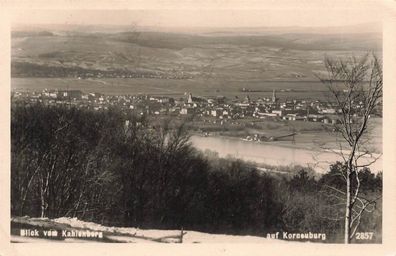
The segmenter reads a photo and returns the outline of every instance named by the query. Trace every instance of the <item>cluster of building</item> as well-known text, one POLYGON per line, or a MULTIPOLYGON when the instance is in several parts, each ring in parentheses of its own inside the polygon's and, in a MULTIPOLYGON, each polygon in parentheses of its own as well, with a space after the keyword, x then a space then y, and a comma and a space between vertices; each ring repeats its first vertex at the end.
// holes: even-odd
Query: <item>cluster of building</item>
POLYGON ((177 98, 160 96, 140 95, 106 95, 94 92, 86 93, 79 90, 45 90, 38 92, 28 92, 12 91, 12 98, 14 103, 20 100, 28 101, 32 103, 39 102, 49 105, 67 105, 96 110, 108 109, 110 107, 115 106, 124 111, 131 111, 141 115, 165 115, 184 116, 189 115, 210 117, 226 121, 230 119, 240 119, 251 117, 262 119, 270 119, 296 121, 300 120, 305 121, 329 123, 333 123, 337 122, 337 112, 339 111, 333 103, 325 102, 321 102, 318 100, 290 100, 280 101, 276 96, 276 90, 273 91, 272 97, 252 100, 247 96, 243 99, 229 99, 223 96, 211 97, 195 97, 190 93, 186 93, 185 97, 177 98))

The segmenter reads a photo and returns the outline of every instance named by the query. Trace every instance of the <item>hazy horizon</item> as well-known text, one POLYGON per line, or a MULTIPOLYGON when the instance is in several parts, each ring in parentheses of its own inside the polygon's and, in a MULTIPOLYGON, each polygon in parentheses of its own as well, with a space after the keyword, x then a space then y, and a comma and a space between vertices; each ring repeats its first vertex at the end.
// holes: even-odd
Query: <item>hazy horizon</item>
POLYGON ((202 27, 198 26, 194 27, 174 26, 175 27, 153 26, 125 25, 95 24, 13 24, 12 31, 16 32, 21 31, 43 31, 47 30, 52 31, 67 31, 99 33, 112 33, 135 32, 154 32, 177 33, 200 33, 215 34, 228 33, 255 34, 268 33, 273 34, 286 33, 317 34, 378 34, 382 33, 382 24, 373 22, 371 23, 363 23, 354 25, 321 27, 297 26, 276 26, 270 27, 266 26, 256 27, 202 27))
POLYGON ((348 6, 310 7, 293 9, 292 5, 287 8, 280 8, 280 5, 275 4, 267 9, 215 10, 137 10, 31 10, 27 12, 20 10, 13 13, 12 26, 17 29, 25 24, 29 26, 81 26, 124 27, 131 26, 141 28, 174 29, 178 30, 201 29, 284 29, 290 28, 295 29, 311 29, 351 27, 358 27, 361 31, 377 29, 382 26, 382 22, 384 11, 381 6, 348 6))

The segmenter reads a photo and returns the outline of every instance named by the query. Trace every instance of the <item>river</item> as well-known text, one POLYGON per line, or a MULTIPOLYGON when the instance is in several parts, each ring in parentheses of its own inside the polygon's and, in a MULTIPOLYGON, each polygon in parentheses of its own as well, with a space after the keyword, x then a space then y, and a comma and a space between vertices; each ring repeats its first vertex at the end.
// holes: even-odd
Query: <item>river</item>
MULTIPOLYGON (((244 160, 251 161, 261 164, 266 164, 276 166, 298 165, 311 167, 320 173, 324 173, 329 169, 329 165, 337 161, 341 161, 342 157, 338 154, 330 151, 322 150, 315 151, 308 149, 300 148, 293 146, 278 145, 272 143, 245 141, 237 138, 219 137, 205 137, 197 135, 193 135, 191 138, 192 145, 202 151, 208 150, 217 152, 220 157, 225 157, 229 156, 244 160)), ((370 166, 370 169, 374 172, 382 170, 382 157, 370 166)), ((371 162, 373 158, 366 157, 360 163, 366 163, 371 162)))

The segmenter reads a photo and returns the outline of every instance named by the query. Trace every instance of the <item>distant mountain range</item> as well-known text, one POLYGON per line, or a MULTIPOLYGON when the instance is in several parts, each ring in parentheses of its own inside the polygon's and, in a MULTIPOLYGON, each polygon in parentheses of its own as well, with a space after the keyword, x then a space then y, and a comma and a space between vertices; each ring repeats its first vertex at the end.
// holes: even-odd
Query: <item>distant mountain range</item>
POLYGON ((159 26, 155 27, 151 26, 123 25, 88 25, 66 24, 45 24, 47 25, 33 24, 28 25, 20 24, 15 24, 13 27, 13 31, 43 31, 47 30, 84 32, 103 33, 113 33, 137 31, 185 33, 222 34, 238 33, 249 34, 274 33, 307 33, 330 34, 344 34, 373 33, 382 34, 382 23, 362 23, 357 25, 342 26, 320 27, 315 26, 309 27, 294 26, 272 27, 182 27, 163 27, 159 26))

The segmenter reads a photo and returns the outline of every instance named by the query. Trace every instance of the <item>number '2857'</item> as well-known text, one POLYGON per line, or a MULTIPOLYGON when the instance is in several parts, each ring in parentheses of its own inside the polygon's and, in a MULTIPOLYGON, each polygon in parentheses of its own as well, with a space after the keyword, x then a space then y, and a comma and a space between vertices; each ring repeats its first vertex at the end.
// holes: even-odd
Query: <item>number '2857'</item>
POLYGON ((357 232, 355 235, 356 240, 369 240, 373 239, 374 232, 357 232))

